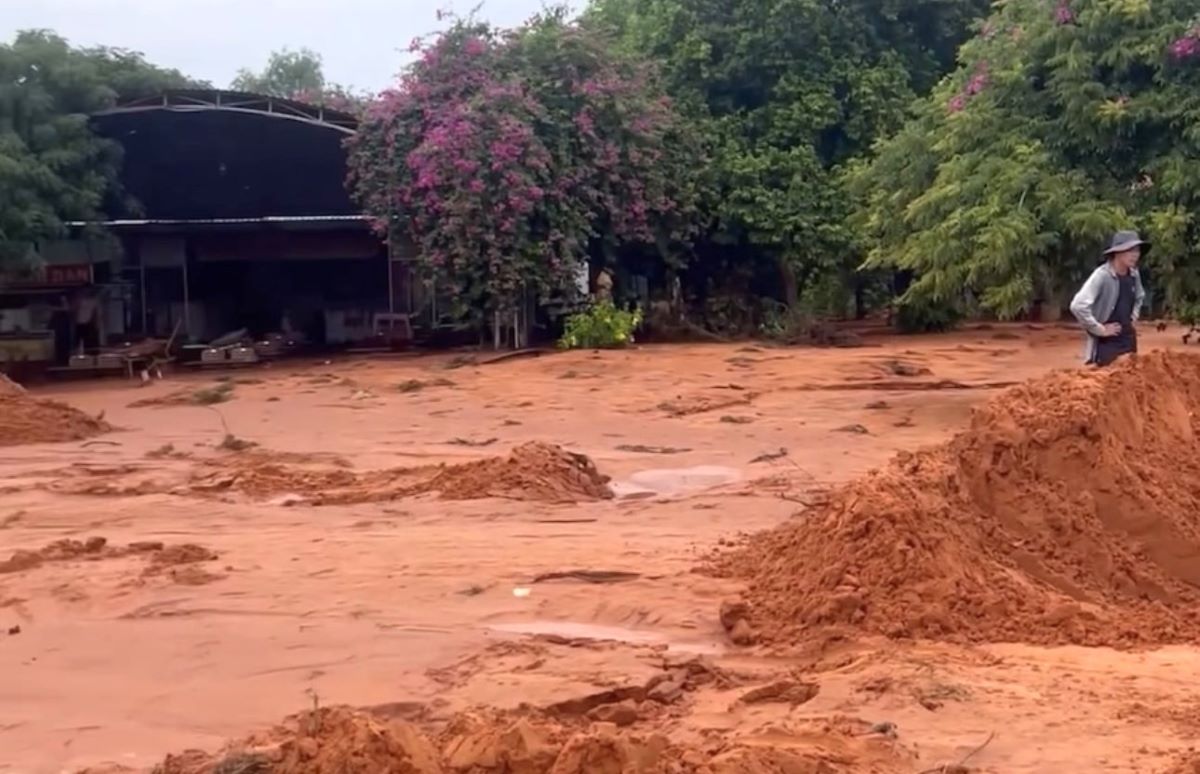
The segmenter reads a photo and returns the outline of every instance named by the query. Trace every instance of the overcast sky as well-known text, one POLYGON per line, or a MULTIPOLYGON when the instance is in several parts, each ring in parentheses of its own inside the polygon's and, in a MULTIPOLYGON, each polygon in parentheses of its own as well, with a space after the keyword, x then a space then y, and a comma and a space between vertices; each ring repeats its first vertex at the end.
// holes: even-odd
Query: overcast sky
MULTIPOLYGON (((477 0, 0 0, 0 38, 9 42, 16 30, 47 27, 80 46, 107 45, 141 51, 152 63, 175 68, 221 87, 227 86, 239 68, 261 69, 272 49, 309 47, 323 56, 327 80, 373 92, 390 85, 407 58, 406 50, 413 37, 438 29, 435 8, 450 8, 466 14, 477 0)), ((542 0, 485 0, 479 16, 504 27, 518 24, 542 7, 542 0)))

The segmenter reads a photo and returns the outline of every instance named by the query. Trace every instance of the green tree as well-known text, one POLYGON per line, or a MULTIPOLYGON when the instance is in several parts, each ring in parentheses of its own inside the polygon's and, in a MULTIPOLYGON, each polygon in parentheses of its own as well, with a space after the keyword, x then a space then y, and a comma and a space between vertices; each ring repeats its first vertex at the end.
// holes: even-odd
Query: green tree
POLYGON ((863 202, 857 218, 869 246, 867 266, 909 270, 916 278, 901 301, 913 306, 978 305, 1006 318, 1020 313, 1037 300, 1060 301, 1097 261, 1103 238, 1118 227, 1140 226, 1158 242, 1148 260, 1158 285, 1172 303, 1189 300, 1200 294, 1200 266, 1193 260, 1200 236, 1194 217, 1200 198, 1200 31, 1194 2, 1181 0, 1012 0, 999 6, 977 36, 962 48, 962 66, 917 107, 913 119, 895 136, 880 145, 876 159, 853 174, 853 185, 863 202))
POLYGON ((323 93, 326 85, 322 56, 306 47, 296 51, 285 48, 270 54, 266 65, 260 73, 242 68, 231 83, 231 89, 286 98, 303 93, 323 93))
POLYGON ((328 82, 324 74, 323 59, 318 53, 306 48, 295 51, 285 49, 270 53, 267 65, 260 73, 243 68, 232 81, 231 88, 235 90, 278 97, 349 112, 359 112, 369 100, 369 96, 337 83, 328 82))
POLYGON ((88 125, 88 115, 113 106, 122 97, 142 96, 169 86, 187 85, 187 81, 179 72, 152 67, 139 54, 112 48, 74 49, 63 39, 47 31, 20 32, 12 43, 0 45, 0 265, 32 261, 37 241, 62 236, 65 221, 95 219, 107 196, 116 190, 120 155, 119 145, 94 136, 88 125))
POLYGON ((662 62, 669 92, 689 109, 711 144, 716 195, 714 226, 700 252, 725 256, 722 267, 706 267, 712 275, 731 265, 761 262, 777 265, 787 301, 794 302, 800 289, 826 277, 847 283, 857 262, 854 236, 845 223, 851 206, 842 181, 841 167, 868 152, 875 139, 899 128, 914 97, 926 91, 953 66, 955 46, 967 36, 971 23, 985 12, 987 0, 848 0, 836 3, 806 0, 594 0, 585 16, 588 24, 616 29, 625 48, 662 62))

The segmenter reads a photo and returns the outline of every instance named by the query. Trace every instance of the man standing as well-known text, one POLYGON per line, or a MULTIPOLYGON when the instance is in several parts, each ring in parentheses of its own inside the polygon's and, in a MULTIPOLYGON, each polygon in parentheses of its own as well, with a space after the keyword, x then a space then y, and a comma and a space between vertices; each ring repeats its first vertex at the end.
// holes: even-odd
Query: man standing
POLYGON ((1136 231, 1118 231, 1112 238, 1104 254, 1105 262, 1094 271, 1073 299, 1069 309, 1086 331, 1085 357, 1086 363, 1104 367, 1123 355, 1137 352, 1136 325, 1145 294, 1137 267, 1139 260, 1151 247, 1150 243, 1142 240, 1136 231))

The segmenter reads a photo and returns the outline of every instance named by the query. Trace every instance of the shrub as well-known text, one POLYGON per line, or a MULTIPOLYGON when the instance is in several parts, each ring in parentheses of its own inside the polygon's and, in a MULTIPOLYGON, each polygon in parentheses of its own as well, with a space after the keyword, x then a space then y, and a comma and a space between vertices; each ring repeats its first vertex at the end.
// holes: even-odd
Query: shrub
POLYGON ((594 303, 585 311, 567 318, 564 332, 559 341, 559 347, 563 349, 596 348, 621 348, 634 342, 634 331, 640 327, 643 317, 641 309, 624 310, 618 308, 610 301, 600 301, 594 303))
POLYGON ((914 301, 899 304, 896 315, 896 326, 902 333, 924 333, 949 331, 957 326, 963 318, 962 312, 953 306, 938 304, 928 304, 914 301))

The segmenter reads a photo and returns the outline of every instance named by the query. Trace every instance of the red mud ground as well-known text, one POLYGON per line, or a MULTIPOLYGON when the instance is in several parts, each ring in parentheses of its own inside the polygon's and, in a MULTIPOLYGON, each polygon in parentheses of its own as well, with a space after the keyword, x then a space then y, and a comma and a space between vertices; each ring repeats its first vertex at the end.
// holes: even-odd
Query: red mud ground
MULTIPOLYGON (((208 407, 154 398, 213 385, 214 376, 184 376, 142 389, 118 381, 33 390, 122 429, 85 441, 0 448, 0 558, 101 535, 108 541, 97 557, 67 553, 0 576, 0 772, 147 770, 171 754, 164 771, 381 771, 518 771, 896 772, 1182 772, 1196 769, 1190 748, 1200 727, 1200 664, 1190 612, 1193 534, 1185 513, 1197 471, 1188 450, 1197 386, 1183 361, 1158 361, 1110 380, 1057 377, 970 415, 998 386, 1073 365, 1079 346, 1073 331, 1011 327, 924 338, 870 340, 862 350, 824 350, 705 345, 569 354, 449 369, 450 357, 353 360, 232 372, 229 399, 208 407), (718 616, 722 601, 745 597, 755 648, 734 647, 718 616), (128 546, 193 544, 205 558, 155 571, 153 558, 128 546), (433 479, 469 470, 478 498, 456 499, 457 483, 410 489, 376 483, 433 479), (553 473, 524 479, 517 449, 530 442, 553 473), (696 572, 722 543, 735 578, 696 572), (745 535, 781 527, 755 539, 762 559, 736 564, 745 535), (266 491, 229 472, 273 470, 266 491), (947 442, 951 445, 886 466, 896 452, 947 442), (1118 410, 1097 416, 1093 401, 1110 393, 1118 410), (369 483, 373 497, 328 498, 369 483), (838 487, 880 466, 884 471, 847 490, 838 487), (873 511, 847 494, 869 492, 873 511)), ((1148 333, 1148 347, 1178 339, 1148 333)))

